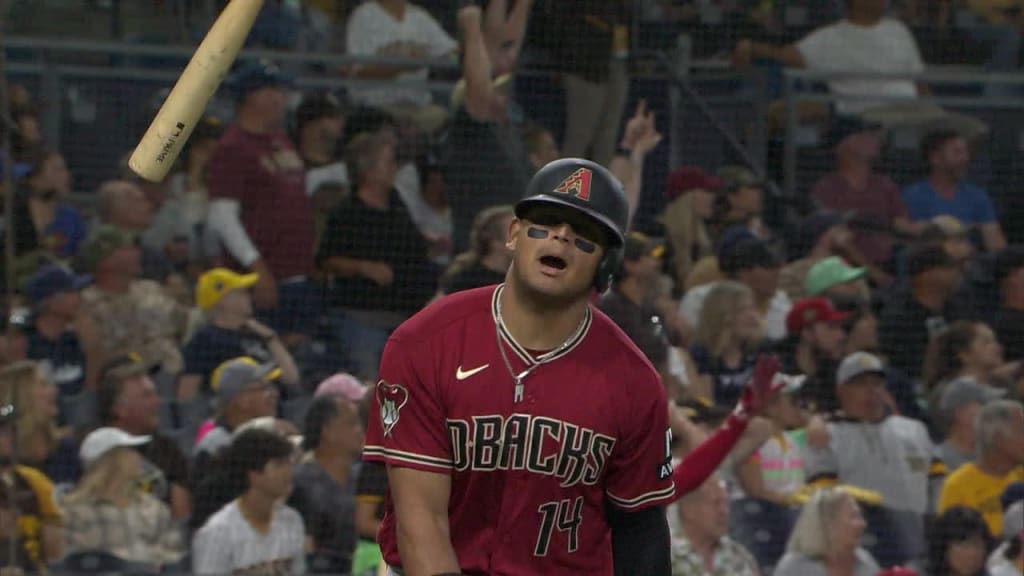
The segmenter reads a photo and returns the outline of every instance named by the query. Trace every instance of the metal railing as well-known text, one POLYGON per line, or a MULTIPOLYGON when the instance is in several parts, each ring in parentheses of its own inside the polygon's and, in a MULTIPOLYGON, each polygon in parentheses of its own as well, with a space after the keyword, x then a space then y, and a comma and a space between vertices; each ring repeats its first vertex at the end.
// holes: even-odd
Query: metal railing
MULTIPOLYGON (((949 68, 945 69, 930 69, 922 74, 910 75, 872 74, 849 72, 829 72, 800 69, 783 70, 784 134, 782 145, 784 193, 792 199, 808 192, 798 187, 801 149, 810 148, 820 145, 822 133, 828 128, 822 125, 803 126, 800 121, 800 109, 803 104, 814 103, 828 106, 831 116, 834 105, 838 103, 863 103, 884 104, 909 102, 906 98, 877 95, 838 95, 824 87, 830 82, 848 80, 876 81, 899 80, 929 85, 932 94, 919 96, 914 102, 933 104, 963 114, 983 116, 989 127, 989 142, 1019 142, 1024 129, 1024 74, 996 74, 973 69, 949 68), (991 86, 1009 88, 1021 95, 999 96, 986 94, 985 89, 991 86), (1002 117, 1008 121, 997 121, 1002 117)), ((920 134, 906 133, 900 142, 904 149, 915 148, 920 134)))

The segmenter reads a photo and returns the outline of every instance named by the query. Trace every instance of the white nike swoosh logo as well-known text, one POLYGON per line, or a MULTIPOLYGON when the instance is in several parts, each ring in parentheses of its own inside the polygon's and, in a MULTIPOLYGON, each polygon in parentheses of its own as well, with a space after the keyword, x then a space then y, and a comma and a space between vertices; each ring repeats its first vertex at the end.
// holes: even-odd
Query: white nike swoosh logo
POLYGON ((463 371, 461 365, 457 368, 456 375, 457 380, 461 381, 466 379, 488 368, 490 364, 486 364, 467 371, 463 371))

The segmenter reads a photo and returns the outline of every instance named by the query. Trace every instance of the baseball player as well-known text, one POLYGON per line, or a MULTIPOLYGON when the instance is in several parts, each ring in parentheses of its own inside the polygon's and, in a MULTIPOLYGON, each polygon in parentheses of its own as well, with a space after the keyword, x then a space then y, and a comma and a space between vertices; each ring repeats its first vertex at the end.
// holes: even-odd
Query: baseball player
POLYGON ((530 182, 525 199, 517 203, 508 238, 514 256, 504 284, 462 292, 441 299, 398 327, 384 349, 364 453, 365 459, 387 464, 389 486, 384 517, 378 537, 390 574, 410 576, 580 574, 664 575, 670 573, 669 536, 663 506, 675 500, 666 396, 656 371, 626 336, 590 303, 594 288, 603 292, 619 261, 628 211, 621 185, 605 168, 584 159, 561 159, 544 166, 530 182))

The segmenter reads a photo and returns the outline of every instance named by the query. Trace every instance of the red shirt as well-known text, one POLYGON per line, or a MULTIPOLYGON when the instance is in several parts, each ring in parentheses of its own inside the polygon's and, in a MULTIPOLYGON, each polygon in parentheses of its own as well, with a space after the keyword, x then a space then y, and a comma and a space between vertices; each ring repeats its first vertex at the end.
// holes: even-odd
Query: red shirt
MULTIPOLYGON (((812 189, 811 196, 821 207, 838 212, 856 212, 858 217, 871 219, 883 225, 891 226, 894 220, 909 217, 897 184, 887 177, 879 174, 872 174, 863 190, 855 190, 838 174, 832 173, 819 180, 812 189)), ((888 263, 891 258, 893 241, 888 234, 853 228, 854 245, 872 264, 881 265, 888 263)))
POLYGON ((305 173, 302 161, 283 129, 260 135, 248 132, 233 124, 224 133, 210 161, 208 172, 208 186, 211 199, 222 198, 237 200, 240 207, 240 220, 251 240, 278 281, 291 277, 307 275, 313 271, 314 232, 313 209, 310 200, 305 193, 305 173))
MULTIPOLYGON (((385 348, 364 453, 365 459, 452 476, 449 516, 452 543, 463 573, 472 575, 613 574, 610 530, 605 517, 606 502, 630 512, 669 503, 674 499, 665 391, 655 370, 624 333, 596 308, 588 308, 584 330, 560 353, 525 377, 522 401, 514 403, 514 381, 499 352, 499 338, 517 375, 536 360, 507 334, 496 332, 496 303, 501 288, 492 286, 453 294, 422 311, 394 331, 385 348)), ((388 565, 400 567, 394 510, 389 496, 378 539, 388 565)))

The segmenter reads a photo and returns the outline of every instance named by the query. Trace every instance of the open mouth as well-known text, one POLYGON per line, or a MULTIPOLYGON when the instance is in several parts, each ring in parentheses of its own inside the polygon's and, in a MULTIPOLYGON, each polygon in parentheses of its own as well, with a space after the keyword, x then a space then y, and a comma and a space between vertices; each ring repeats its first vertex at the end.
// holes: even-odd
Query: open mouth
POLYGON ((540 258, 540 263, 544 266, 552 268, 559 270, 564 270, 568 264, 562 258, 555 256, 548 255, 550 256, 544 256, 540 258))

